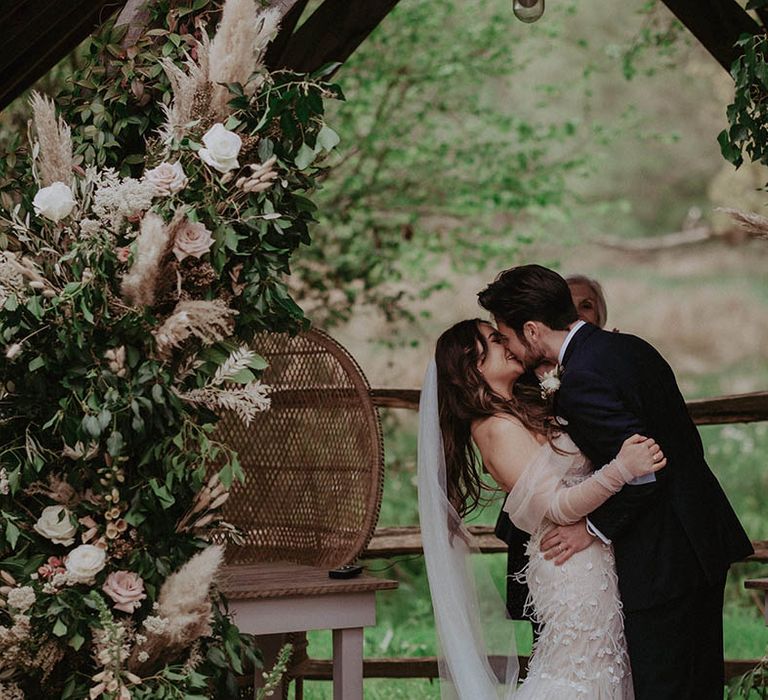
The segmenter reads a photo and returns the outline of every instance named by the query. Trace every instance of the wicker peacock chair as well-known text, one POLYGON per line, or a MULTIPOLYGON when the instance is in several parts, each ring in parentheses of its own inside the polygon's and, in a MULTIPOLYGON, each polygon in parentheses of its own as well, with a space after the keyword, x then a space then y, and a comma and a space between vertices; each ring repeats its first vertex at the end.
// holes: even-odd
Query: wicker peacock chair
MULTIPOLYGON (((324 332, 312 330, 294 337, 284 334, 264 333, 254 338, 251 347, 269 362, 262 381, 271 387, 271 407, 246 427, 236 415, 227 412, 217 426, 217 437, 236 449, 246 475, 246 484, 235 486, 224 510, 223 517, 245 535, 242 544, 227 546, 227 562, 231 565, 288 562, 329 569, 354 561, 369 543, 378 518, 383 484, 383 447, 380 420, 371 399, 369 384, 356 362, 344 348, 324 332)), ((297 637, 293 668, 307 658, 301 639, 297 637)))

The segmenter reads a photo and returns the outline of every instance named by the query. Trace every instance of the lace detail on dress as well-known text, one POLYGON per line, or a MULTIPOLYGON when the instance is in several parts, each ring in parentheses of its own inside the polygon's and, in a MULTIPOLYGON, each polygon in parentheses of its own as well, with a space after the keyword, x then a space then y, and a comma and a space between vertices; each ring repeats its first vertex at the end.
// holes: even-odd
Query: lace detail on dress
MULTIPOLYGON (((586 700, 634 700, 631 677, 623 626, 622 606, 618 591, 618 584, 612 548, 597 541, 585 550, 576 554, 560 567, 546 560, 540 550, 540 539, 553 525, 545 520, 532 536, 527 547, 528 565, 514 577, 528 584, 530 593, 526 603, 527 610, 541 627, 541 633, 534 647, 526 680, 514 695, 514 700, 563 700, 567 698, 586 700)), ((575 485, 587 477, 591 468, 581 455, 574 457, 571 465, 562 475, 561 486, 575 485)))

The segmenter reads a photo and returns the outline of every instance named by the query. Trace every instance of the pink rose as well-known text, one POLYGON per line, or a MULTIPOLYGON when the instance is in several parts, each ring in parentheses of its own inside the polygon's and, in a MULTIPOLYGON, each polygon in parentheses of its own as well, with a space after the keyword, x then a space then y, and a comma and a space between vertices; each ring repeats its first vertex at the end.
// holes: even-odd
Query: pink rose
POLYGON ((177 163, 171 164, 165 161, 155 168, 146 172, 144 176, 145 180, 154 186, 158 196, 169 196, 178 192, 185 188, 188 182, 180 161, 175 162, 177 163))
POLYGON ((210 231, 201 223, 194 223, 186 220, 177 230, 175 238, 173 251, 177 259, 180 261, 187 257, 191 256, 199 259, 203 255, 209 251, 213 243, 213 239, 210 231))
POLYGON ((132 613, 141 605, 141 601, 146 598, 143 580, 139 575, 133 572, 125 571, 120 571, 110 573, 101 589, 115 602, 114 608, 127 613, 132 613))
POLYGON ((129 247, 118 247, 116 250, 117 254, 117 258, 119 262, 127 262, 130 257, 131 252, 129 247))

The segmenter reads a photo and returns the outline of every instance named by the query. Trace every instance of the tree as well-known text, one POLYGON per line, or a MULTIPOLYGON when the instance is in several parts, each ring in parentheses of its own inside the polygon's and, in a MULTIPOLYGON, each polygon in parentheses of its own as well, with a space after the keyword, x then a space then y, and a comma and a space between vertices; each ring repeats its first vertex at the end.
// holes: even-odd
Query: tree
POLYGON ((401 2, 338 74, 348 100, 331 111, 329 121, 340 134, 343 154, 333 166, 320 194, 321 219, 311 247, 303 250, 297 259, 292 280, 294 292, 313 320, 329 326, 348 317, 355 302, 375 304, 391 319, 408 315, 407 303, 413 294, 405 290, 416 280, 416 294, 424 295, 445 283, 417 281, 422 269, 447 256, 453 265, 480 266, 497 257, 510 262, 530 237, 535 218, 565 209, 570 198, 566 176, 584 165, 590 154, 576 149, 585 140, 584 125, 568 113, 555 120, 542 119, 536 112, 547 100, 547 87, 542 85, 535 104, 523 104, 527 90, 519 89, 519 79, 536 52, 550 49, 563 39, 556 22, 524 33, 512 14, 508 2, 401 2))

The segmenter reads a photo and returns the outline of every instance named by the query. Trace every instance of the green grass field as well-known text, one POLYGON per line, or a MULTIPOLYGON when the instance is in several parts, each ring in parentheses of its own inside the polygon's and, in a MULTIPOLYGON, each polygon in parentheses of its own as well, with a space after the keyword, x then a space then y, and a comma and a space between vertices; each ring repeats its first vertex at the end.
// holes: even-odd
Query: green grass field
MULTIPOLYGON (((433 624, 428 589, 422 557, 413 557, 390 561, 372 561, 367 563, 370 571, 400 580, 399 590, 379 595, 377 627, 365 630, 365 656, 370 657, 426 656, 435 654, 433 624)), ((751 537, 755 539, 768 539, 768 476, 764 455, 768 454, 768 424, 706 427, 701 430, 709 461, 751 537)), ((416 500, 414 415, 386 417, 387 471, 380 526, 415 524, 418 520, 416 500)), ((743 579, 768 573, 768 566, 739 564, 733 567, 727 586, 724 619, 726 659, 761 658, 768 645, 768 631, 756 603, 743 588, 743 579)), ((399 698, 414 700, 439 697, 439 685, 425 680, 370 679, 365 681, 365 696, 371 700, 393 700, 399 698)), ((330 632, 319 632, 310 634, 310 655, 317 658, 331 658, 330 632)), ((331 684, 324 682, 307 682, 304 696, 310 700, 331 699, 331 684)), ((529 653, 531 641, 530 628, 524 623, 510 623, 515 625, 519 653, 529 653)), ((502 585, 505 569, 504 555, 486 555, 497 582, 502 585)), ((498 504, 491 504, 475 520, 480 523, 493 523, 498 511, 498 504)))

